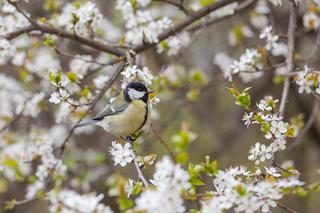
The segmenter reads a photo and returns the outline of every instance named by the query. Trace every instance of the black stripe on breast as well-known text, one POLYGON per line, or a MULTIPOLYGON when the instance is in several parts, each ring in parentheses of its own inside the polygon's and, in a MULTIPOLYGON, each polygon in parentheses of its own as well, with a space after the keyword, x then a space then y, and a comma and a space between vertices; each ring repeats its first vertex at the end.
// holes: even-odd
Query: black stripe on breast
POLYGON ((143 122, 141 126, 140 124, 140 126, 136 132, 138 132, 142 127, 143 129, 144 124, 145 125, 148 118, 149 111, 148 113, 149 109, 148 104, 147 102, 145 109, 146 109, 146 113, 144 117, 144 121, 143 122))

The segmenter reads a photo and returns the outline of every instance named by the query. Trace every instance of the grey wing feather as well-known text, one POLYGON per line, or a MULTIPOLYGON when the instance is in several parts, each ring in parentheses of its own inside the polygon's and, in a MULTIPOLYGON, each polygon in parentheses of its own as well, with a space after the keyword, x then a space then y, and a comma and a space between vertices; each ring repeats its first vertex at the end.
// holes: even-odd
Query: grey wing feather
POLYGON ((129 104, 128 103, 121 105, 117 106, 109 105, 95 116, 92 120, 98 121, 103 119, 104 117, 117 114, 124 111, 128 106, 129 104))

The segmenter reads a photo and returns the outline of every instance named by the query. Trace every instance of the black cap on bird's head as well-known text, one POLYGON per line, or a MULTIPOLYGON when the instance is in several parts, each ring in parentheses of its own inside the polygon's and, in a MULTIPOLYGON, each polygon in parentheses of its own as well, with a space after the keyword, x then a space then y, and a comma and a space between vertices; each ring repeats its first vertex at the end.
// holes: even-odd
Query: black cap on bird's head
POLYGON ((149 91, 148 89, 143 83, 139 82, 132 82, 128 84, 124 90, 124 95, 127 101, 131 101, 137 99, 144 100, 142 101, 147 102, 148 100, 148 95, 151 93, 153 93, 153 91, 149 91))

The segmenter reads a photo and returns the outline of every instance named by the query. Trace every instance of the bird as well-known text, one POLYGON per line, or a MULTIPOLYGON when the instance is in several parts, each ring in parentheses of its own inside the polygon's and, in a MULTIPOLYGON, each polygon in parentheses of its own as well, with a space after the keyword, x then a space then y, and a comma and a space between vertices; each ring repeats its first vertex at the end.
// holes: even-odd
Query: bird
POLYGON ((76 128, 81 127, 92 125, 100 126, 106 131, 121 139, 133 141, 134 136, 143 130, 146 125, 149 121, 150 117, 150 106, 149 97, 154 91, 150 90, 141 82, 131 82, 124 88, 118 96, 114 98, 115 99, 101 111, 92 118, 88 120, 81 122, 75 126, 76 128))

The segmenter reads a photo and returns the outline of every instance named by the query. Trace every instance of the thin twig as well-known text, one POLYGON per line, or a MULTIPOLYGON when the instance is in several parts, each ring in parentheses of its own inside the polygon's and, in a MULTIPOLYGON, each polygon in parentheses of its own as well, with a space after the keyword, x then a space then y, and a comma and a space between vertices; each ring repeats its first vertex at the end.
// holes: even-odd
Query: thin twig
MULTIPOLYGON (((289 2, 290 8, 290 13, 288 29, 287 36, 288 34, 288 39, 287 43, 288 49, 288 53, 286 59, 287 70, 289 74, 290 73, 294 70, 294 62, 295 42, 296 33, 297 19, 297 8, 295 2, 291 1, 289 2)), ((284 87, 283 88, 281 100, 279 110, 279 115, 283 117, 284 115, 289 93, 290 87, 290 74, 285 77, 284 87)), ((271 160, 269 164, 274 165, 276 161, 276 155, 277 154, 273 153, 271 160)))
POLYGON ((4 126, 0 129, 0 133, 2 133, 6 131, 8 129, 16 122, 21 118, 23 113, 23 109, 22 108, 21 112, 15 115, 14 116, 11 120, 12 121, 10 121, 4 126))
MULTIPOLYGON (((59 55, 66 57, 80 60, 85 62, 88 63, 96 64, 102 66, 107 66, 111 64, 109 63, 102 63, 98 61, 91 59, 93 60, 87 59, 86 59, 82 57, 68 53, 62 51, 56 47, 54 47, 55 52, 59 55)), ((110 62, 113 63, 113 62, 114 61, 110 62)))
POLYGON ((278 206, 287 211, 287 212, 294 213, 299 213, 295 210, 294 210, 287 206, 279 202, 277 202, 278 206))
POLYGON ((152 130, 155 135, 159 140, 162 145, 164 146, 171 156, 172 160, 175 162, 176 162, 174 153, 172 151, 169 146, 164 140, 161 135, 154 127, 152 123, 151 122, 150 126, 152 130))
MULTIPOLYGON (((289 73, 293 71, 294 67, 294 61, 295 41, 295 34, 297 22, 297 9, 295 3, 290 1, 290 14, 288 30, 288 44, 287 42, 288 48, 288 53, 286 58, 287 70, 289 73)), ((283 116, 284 114, 289 92, 290 86, 290 76, 286 76, 280 104, 279 111, 280 116, 283 116)))
POLYGON ((215 24, 220 22, 221 21, 233 16, 237 13, 238 13, 244 10, 249 8, 251 6, 257 1, 255 0, 249 0, 247 1, 246 1, 242 4, 237 7, 234 12, 235 13, 224 15, 226 16, 218 17, 218 16, 213 18, 209 20, 204 21, 197 25, 193 26, 192 26, 186 30, 188 31, 191 32, 194 32, 202 28, 202 29, 207 28, 215 24))
POLYGON ((176 7, 180 10, 187 15, 189 14, 188 10, 185 8, 182 2, 177 2, 173 0, 155 0, 153 1, 163 2, 169 4, 170 4, 176 7))
POLYGON ((99 50, 118 56, 124 56, 124 52, 114 47, 112 47, 102 42, 96 40, 92 40, 87 38, 76 35, 73 33, 66 32, 60 29, 45 25, 38 22, 34 20, 30 17, 24 12, 22 10, 18 5, 19 4, 8 1, 11 5, 15 7, 19 12, 29 20, 32 26, 27 27, 23 30, 21 29, 15 32, 13 32, 6 36, 3 37, 8 40, 9 40, 13 39, 22 34, 26 32, 30 32, 34 30, 38 30, 44 33, 55 35, 56 35, 63 38, 67 38, 71 40, 73 40, 84 45, 86 45, 98 50, 99 50))
POLYGON ((306 66, 312 58, 313 57, 314 57, 319 49, 320 45, 320 29, 318 29, 317 37, 316 39, 316 43, 311 50, 307 57, 305 61, 306 66))
MULTIPOLYGON (((117 68, 113 74, 111 78, 105 85, 101 90, 97 96, 92 100, 91 105, 87 111, 87 115, 91 113, 98 102, 103 96, 107 90, 111 87, 116 80, 118 76, 119 76, 125 65, 125 61, 121 61, 117 68)), ((59 158, 61 158, 64 152, 66 145, 73 133, 76 125, 74 125, 70 130, 66 137, 59 148, 60 149, 59 158)), ((75 124, 79 124, 80 123, 82 119, 78 119, 80 120, 75 124)))
MULTIPOLYGON (((180 32, 188 26, 197 20, 198 20, 216 10, 220 8, 236 1, 237 0, 223 0, 214 3, 197 11, 192 13, 185 19, 179 23, 168 29, 159 35, 158 38, 159 42, 160 42, 171 36, 176 34, 180 32)), ((146 50, 155 45, 154 43, 143 43, 145 44, 140 44, 134 47, 133 50, 136 53, 140 53, 146 50)))
POLYGON ((148 182, 144 176, 141 170, 137 161, 137 159, 136 155, 132 149, 132 152, 133 162, 138 174, 139 179, 141 180, 143 184, 147 187, 149 186, 148 182))
POLYGON ((305 127, 302 130, 298 136, 295 141, 294 140, 289 148, 290 149, 296 147, 302 143, 302 139, 306 134, 312 126, 315 121, 316 121, 317 115, 319 111, 320 107, 320 100, 316 98, 315 97, 314 103, 312 109, 312 111, 309 117, 305 127))

